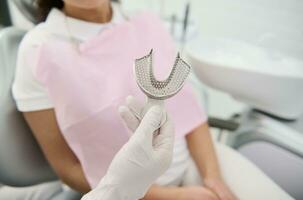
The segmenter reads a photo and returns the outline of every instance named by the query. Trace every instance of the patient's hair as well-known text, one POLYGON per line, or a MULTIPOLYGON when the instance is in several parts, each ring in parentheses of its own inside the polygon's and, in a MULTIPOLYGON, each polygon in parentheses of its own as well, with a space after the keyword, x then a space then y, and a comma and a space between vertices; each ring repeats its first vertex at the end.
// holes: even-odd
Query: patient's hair
MULTIPOLYGON (((52 8, 56 8, 61 9, 64 7, 64 3, 63 0, 36 0, 36 1, 38 8, 38 20, 41 22, 46 20, 47 16, 51 10, 52 8)), ((114 2, 119 2, 119 0, 111 0, 114 2)))
POLYGON ((38 8, 38 13, 39 21, 45 21, 47 17, 47 16, 52 8, 56 8, 61 9, 63 8, 64 4, 63 0, 36 0, 38 8))

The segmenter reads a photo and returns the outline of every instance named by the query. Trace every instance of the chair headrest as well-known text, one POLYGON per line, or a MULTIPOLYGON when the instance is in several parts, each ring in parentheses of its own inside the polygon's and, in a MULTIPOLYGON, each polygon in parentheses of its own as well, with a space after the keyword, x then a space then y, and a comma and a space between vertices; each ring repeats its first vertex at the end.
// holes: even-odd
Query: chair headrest
POLYGON ((35 0, 12 0, 12 1, 18 9, 24 16, 25 18, 34 24, 38 23, 38 11, 37 7, 35 3, 35 0))
POLYGON ((11 93, 11 88, 15 72, 16 60, 18 47, 21 40, 25 33, 26 32, 13 28, 5 28, 0 31, 0 103, 1 107, 0 118, 0 182, 1 182, 7 185, 18 186, 24 186, 36 184, 42 182, 56 179, 55 175, 49 166, 34 138, 21 113, 17 111, 16 106, 11 93))

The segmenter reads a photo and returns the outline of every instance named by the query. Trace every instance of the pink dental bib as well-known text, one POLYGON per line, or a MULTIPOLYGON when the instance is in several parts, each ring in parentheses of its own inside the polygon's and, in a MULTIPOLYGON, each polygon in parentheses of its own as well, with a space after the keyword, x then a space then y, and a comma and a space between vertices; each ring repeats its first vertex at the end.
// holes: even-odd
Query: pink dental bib
MULTIPOLYGON (((118 107, 125 103, 126 96, 132 95, 144 102, 144 96, 136 84, 133 73, 134 60, 147 54, 153 47, 154 51, 154 66, 156 77, 162 79, 167 76, 174 62, 176 54, 170 37, 158 18, 150 14, 145 13, 105 30, 100 34, 79 45, 79 49, 67 42, 54 38, 46 42, 41 46, 39 60, 36 74, 37 78, 47 88, 50 98, 53 103, 58 123, 62 133, 68 144, 80 161, 87 179, 93 189, 105 173, 111 161, 115 154, 129 138, 129 133, 119 116, 118 107)), ((206 120, 188 84, 186 84, 179 94, 166 101, 166 107, 175 124, 176 137, 183 137, 193 129, 206 120)))

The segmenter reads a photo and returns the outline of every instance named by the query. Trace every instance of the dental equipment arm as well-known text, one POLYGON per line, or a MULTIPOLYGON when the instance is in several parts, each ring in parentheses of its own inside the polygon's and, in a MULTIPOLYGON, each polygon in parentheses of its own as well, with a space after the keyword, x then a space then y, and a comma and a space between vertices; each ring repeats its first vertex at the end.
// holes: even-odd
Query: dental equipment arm
MULTIPOLYGON (((163 118, 166 113, 158 106, 152 106, 147 112, 129 140, 119 151, 114 158, 106 174, 95 189, 83 196, 82 200, 136 200, 144 197, 145 194, 154 181, 167 170, 172 160, 174 137, 174 131, 172 123, 168 118, 159 130, 159 134, 153 134, 158 128, 163 118)), ((129 111, 128 107, 124 106, 119 109, 121 116, 129 127, 133 126, 136 119, 132 118, 128 112, 129 111)))

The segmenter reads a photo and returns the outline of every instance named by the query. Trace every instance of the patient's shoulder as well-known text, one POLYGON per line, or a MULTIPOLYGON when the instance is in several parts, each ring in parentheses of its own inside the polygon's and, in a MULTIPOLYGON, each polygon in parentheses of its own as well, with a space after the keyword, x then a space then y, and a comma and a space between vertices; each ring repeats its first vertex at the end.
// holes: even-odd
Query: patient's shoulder
POLYGON ((20 45, 20 49, 24 49, 28 50, 32 48, 36 48, 36 47, 40 46, 50 38, 50 34, 47 29, 46 25, 44 22, 39 24, 32 29, 28 31, 22 40, 20 45))
POLYGON ((25 112, 26 111, 31 111, 51 108, 52 106, 51 102, 49 99, 47 91, 43 85, 38 81, 35 75, 36 67, 38 62, 39 54, 39 48, 47 39, 49 34, 45 28, 42 23, 38 25, 29 31, 24 37, 19 47, 18 52, 16 67, 15 76, 13 85, 12 90, 13 96, 17 104, 18 110, 25 112))
POLYGON ((50 38, 50 34, 46 27, 44 22, 42 22, 27 32, 23 38, 19 46, 18 51, 17 59, 16 74, 20 74, 22 71, 22 74, 26 73, 30 73, 34 74, 36 70, 36 68, 39 58, 39 53, 41 45, 46 42, 50 38))
POLYGON ((23 38, 21 42, 18 50, 17 61, 17 71, 21 69, 27 68, 26 70, 30 69, 31 71, 35 71, 34 69, 36 66, 39 55, 39 50, 42 44, 46 42, 50 38, 50 34, 47 29, 46 24, 42 22, 27 32, 23 38))

